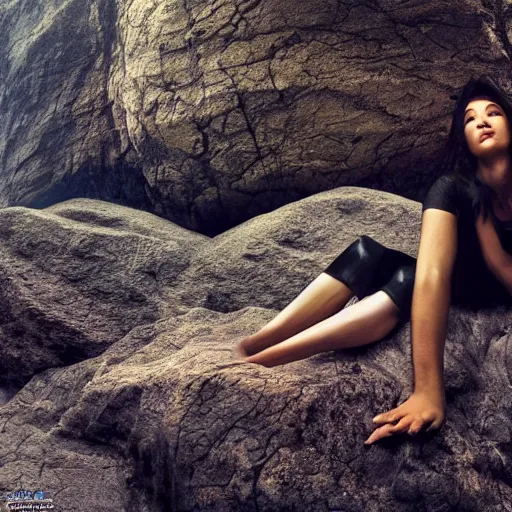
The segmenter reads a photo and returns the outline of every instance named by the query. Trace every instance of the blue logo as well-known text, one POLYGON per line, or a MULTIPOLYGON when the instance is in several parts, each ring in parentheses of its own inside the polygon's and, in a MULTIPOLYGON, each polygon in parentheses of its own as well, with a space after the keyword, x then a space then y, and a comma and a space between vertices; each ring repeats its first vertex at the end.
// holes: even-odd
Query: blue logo
MULTIPOLYGON (((47 496, 50 494, 46 491, 38 490, 34 491, 22 489, 19 490, 13 491, 1 497, 1 499, 6 505, 8 510, 32 511, 49 510, 54 508, 53 500, 47 496)), ((4 509, 0 502, 0 510, 4 510, 4 509)))

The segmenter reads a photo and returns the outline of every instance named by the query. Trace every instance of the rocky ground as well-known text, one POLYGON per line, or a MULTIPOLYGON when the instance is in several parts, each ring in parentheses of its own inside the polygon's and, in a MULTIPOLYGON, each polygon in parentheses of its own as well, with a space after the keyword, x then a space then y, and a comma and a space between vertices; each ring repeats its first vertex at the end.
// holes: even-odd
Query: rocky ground
POLYGON ((9 399, 0 409, 0 490, 3 494, 19 488, 48 490, 58 510, 130 512, 275 510, 367 512, 380 511, 507 511, 512 501, 511 401, 512 344, 509 315, 500 309, 473 313, 452 307, 449 320, 445 364, 448 409, 446 423, 436 434, 383 440, 369 447, 362 444, 372 429, 371 417, 404 401, 411 389, 410 323, 371 346, 322 354, 272 369, 234 359, 234 341, 261 328, 357 237, 365 233, 388 246, 416 256, 422 205, 387 193, 350 186, 315 195, 256 218, 211 239, 144 212, 91 199, 73 199, 39 211, 18 206, 0 210, 0 334, 1 338, 0 373, 9 399))

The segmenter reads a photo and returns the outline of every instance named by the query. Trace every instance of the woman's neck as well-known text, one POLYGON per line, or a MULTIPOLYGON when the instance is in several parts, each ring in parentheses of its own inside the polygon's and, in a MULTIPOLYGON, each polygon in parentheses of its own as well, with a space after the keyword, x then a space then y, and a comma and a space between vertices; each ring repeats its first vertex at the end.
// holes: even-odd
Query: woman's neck
POLYGON ((477 171, 477 175, 493 190, 501 204, 512 208, 512 180, 512 165, 510 156, 507 154, 487 161, 479 160, 477 171))

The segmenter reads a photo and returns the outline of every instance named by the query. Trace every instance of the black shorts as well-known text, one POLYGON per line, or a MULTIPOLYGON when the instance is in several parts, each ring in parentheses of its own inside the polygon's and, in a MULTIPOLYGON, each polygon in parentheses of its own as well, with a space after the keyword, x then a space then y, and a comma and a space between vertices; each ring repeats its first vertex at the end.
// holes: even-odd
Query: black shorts
MULTIPOLYGON (((364 234, 346 248, 324 271, 348 286, 360 300, 364 297, 380 290, 385 291, 399 308, 400 325, 410 320, 417 259, 406 254, 386 247, 364 234)), ((472 267, 470 275, 466 268, 456 262, 451 281, 451 305, 474 311, 484 308, 494 308, 498 306, 512 307, 512 296, 484 265, 472 267)))
POLYGON ((399 251, 390 249, 377 242, 370 237, 363 235, 346 248, 324 271, 328 274, 342 282, 353 291, 359 300, 380 290, 387 293, 400 310, 399 315, 401 323, 408 321, 410 317, 417 259, 399 251))

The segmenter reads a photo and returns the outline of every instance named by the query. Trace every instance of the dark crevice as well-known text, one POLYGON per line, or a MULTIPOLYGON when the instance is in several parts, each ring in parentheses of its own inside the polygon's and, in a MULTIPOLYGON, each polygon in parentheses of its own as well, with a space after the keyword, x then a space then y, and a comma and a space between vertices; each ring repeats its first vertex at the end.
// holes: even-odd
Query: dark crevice
POLYGON ((154 209, 145 191, 147 183, 140 168, 135 168, 120 159, 116 166, 111 168, 103 168, 91 162, 86 162, 74 174, 64 176, 59 182, 31 201, 17 203, 16 206, 26 206, 32 208, 44 208, 63 201, 74 198, 86 198, 102 200, 150 212, 154 209))
POLYGON ((154 512, 173 512, 177 510, 178 499, 172 474, 171 449, 165 434, 157 430, 149 443, 131 444, 127 450, 134 462, 134 471, 128 482, 131 498, 128 505, 127 512, 137 512, 142 509, 154 512))

